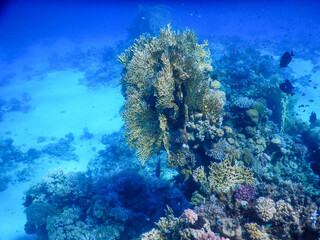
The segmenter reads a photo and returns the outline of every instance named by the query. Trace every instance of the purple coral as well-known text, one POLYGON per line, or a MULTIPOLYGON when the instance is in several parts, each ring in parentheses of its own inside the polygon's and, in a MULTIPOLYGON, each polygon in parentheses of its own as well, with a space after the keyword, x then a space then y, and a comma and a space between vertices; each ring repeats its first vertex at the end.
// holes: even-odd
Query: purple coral
POLYGON ((246 185, 241 185, 236 191, 234 196, 235 198, 235 200, 242 201, 249 201, 255 197, 255 191, 254 187, 246 185))
POLYGON ((213 233, 212 232, 208 233, 204 233, 195 240, 228 240, 228 238, 220 237, 221 236, 217 236, 213 233))

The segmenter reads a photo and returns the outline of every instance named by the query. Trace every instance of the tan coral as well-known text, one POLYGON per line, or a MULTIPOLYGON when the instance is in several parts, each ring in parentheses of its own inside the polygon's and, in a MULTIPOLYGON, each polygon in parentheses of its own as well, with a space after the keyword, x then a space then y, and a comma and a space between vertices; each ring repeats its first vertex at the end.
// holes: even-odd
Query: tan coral
POLYGON ((237 158, 239 158, 239 153, 235 150, 227 150, 227 153, 224 159, 219 163, 213 162, 209 167, 209 172, 208 177, 206 173, 203 166, 197 168, 193 173, 193 177, 196 182, 199 182, 203 190, 208 194, 212 194, 213 190, 219 193, 226 193, 237 185, 245 184, 250 185, 254 185, 255 180, 251 171, 239 165, 237 158))
POLYGON ((215 81, 211 81, 210 84, 213 89, 219 89, 221 87, 221 83, 217 80, 213 80, 215 81))
POLYGON ((255 207, 257 214, 259 217, 261 219, 266 222, 272 220, 276 212, 275 204, 273 200, 269 198, 261 197, 260 196, 257 200, 257 203, 255 207))
POLYGON ((250 236, 250 239, 255 240, 268 240, 270 239, 268 235, 264 230, 264 229, 260 227, 257 223, 247 223, 246 222, 245 227, 250 236))
POLYGON ((225 193, 237 185, 247 184, 248 185, 252 185, 256 182, 251 171, 239 165, 237 159, 239 156, 234 153, 228 153, 222 162, 218 163, 212 163, 209 169, 209 173, 208 180, 211 191, 213 190, 219 193, 225 193))
POLYGON ((193 210, 189 209, 185 209, 183 213, 182 218, 188 223, 193 224, 198 220, 198 216, 193 210))
POLYGON ((160 231, 156 229, 152 229, 152 230, 143 234, 141 239, 144 240, 163 240, 165 239, 161 232, 162 231, 160 231))

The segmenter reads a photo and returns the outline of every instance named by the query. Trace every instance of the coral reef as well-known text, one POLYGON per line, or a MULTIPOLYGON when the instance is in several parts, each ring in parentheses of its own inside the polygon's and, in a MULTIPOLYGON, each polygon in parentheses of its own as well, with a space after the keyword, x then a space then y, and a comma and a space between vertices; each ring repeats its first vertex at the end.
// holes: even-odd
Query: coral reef
POLYGON ((3 99, 0 98, 0 122, 2 121, 6 113, 11 112, 17 112, 28 113, 32 108, 32 106, 27 103, 31 100, 31 96, 28 93, 24 92, 21 99, 15 98, 11 98, 7 101, 3 99))
POLYGON ((4 191, 8 186, 9 183, 13 184, 21 182, 28 181, 32 175, 32 171, 31 169, 34 162, 37 159, 41 156, 41 152, 33 148, 28 149, 26 152, 17 147, 13 143, 15 142, 10 138, 4 140, 0 140, 0 191, 4 191))
POLYGON ((90 88, 96 88, 107 85, 110 86, 116 86, 116 81, 121 71, 121 66, 117 62, 116 56, 119 51, 122 51, 122 46, 105 46, 100 48, 94 47, 84 50, 77 48, 74 49, 64 55, 60 56, 56 53, 52 54, 49 60, 49 69, 52 70, 60 71, 72 69, 83 73, 84 74, 83 78, 79 79, 80 84, 85 85, 90 88))
MULTIPOLYGON (((120 82, 125 102, 121 113, 125 122, 124 128, 119 132, 103 136, 101 142, 105 147, 88 163, 88 172, 65 174, 59 170, 49 174, 44 180, 27 191, 25 201, 27 220, 25 227, 26 233, 36 233, 40 239, 139 239, 147 240, 184 239, 275 240, 318 239, 320 235, 320 193, 319 178, 312 169, 319 158, 319 120, 307 125, 293 113, 296 97, 283 94, 277 85, 285 79, 294 79, 288 71, 278 71, 278 62, 268 55, 264 55, 251 48, 235 50, 229 46, 217 53, 212 68, 208 41, 200 45, 193 31, 187 30, 181 33, 173 31, 168 25, 157 37, 143 35, 118 58, 123 68, 120 82)), ((145 31, 155 35, 163 21, 157 26, 148 10, 162 11, 169 16, 170 9, 159 6, 154 8, 140 7, 140 16, 147 19, 139 19, 136 28, 132 28, 131 37, 145 31)), ((59 145, 49 145, 44 149, 59 158, 72 152, 72 136, 59 140, 59 145)), ((114 60, 112 56, 131 41, 107 50, 103 65, 114 60)), ((94 137, 85 128, 82 140, 94 137)), ((99 54, 93 54, 93 60, 87 59, 91 65, 99 54)), ((30 155, 38 153, 30 150, 30 155)))
POLYGON ((60 159, 69 160, 77 160, 77 155, 76 155, 72 152, 76 149, 72 146, 72 142, 74 141, 74 137, 72 133, 66 134, 64 138, 60 138, 57 143, 50 143, 46 145, 42 148, 42 152, 49 155, 60 159))
POLYGON ((26 209, 27 222, 25 226, 26 232, 30 234, 36 233, 39 239, 82 239, 86 237, 101 239, 117 239, 121 236, 128 239, 139 236, 142 232, 151 228, 154 221, 158 220, 162 214, 166 204, 173 206, 175 211, 181 212, 188 207, 188 203, 182 194, 177 189, 168 186, 168 183, 164 182, 162 184, 155 182, 151 179, 143 177, 132 171, 128 170, 124 170, 108 177, 102 176, 95 176, 95 179, 88 177, 83 173, 72 173, 64 174, 62 170, 58 169, 51 172, 39 183, 31 187, 26 193, 24 205, 26 209), (178 201, 181 205, 177 205, 178 201))
POLYGON ((142 237, 143 240, 169 239, 178 239, 176 240, 183 239, 206 239, 229 240, 226 238, 221 238, 214 234, 211 230, 208 224, 205 223, 205 219, 201 218, 201 222, 199 222, 197 213, 189 209, 185 210, 185 212, 179 217, 174 217, 172 209, 168 208, 166 212, 166 217, 162 217, 156 224, 158 229, 153 229, 149 232, 143 234, 142 237), (186 215, 191 215, 192 222, 190 220, 190 216, 186 217, 186 215))
POLYGON ((177 184, 181 184, 184 192, 191 200, 194 210, 187 209, 185 213, 177 218, 169 208, 165 218, 161 218, 156 228, 144 235, 143 239, 197 239, 202 235, 208 238, 212 230, 224 237, 236 240, 245 239, 294 239, 298 236, 316 236, 318 229, 317 210, 312 200, 316 201, 320 194, 316 176, 306 161, 309 153, 300 136, 291 136, 287 133, 295 99, 284 95, 277 84, 283 79, 288 77, 288 73, 276 73, 276 61, 249 48, 241 54, 224 56, 211 68, 206 45, 198 45, 192 32, 186 31, 181 35, 171 31, 169 27, 160 31, 159 38, 142 37, 119 58, 123 66, 123 73, 120 82, 125 100, 122 115, 125 121, 127 144, 135 150, 144 164, 154 153, 158 154, 163 150, 167 151, 167 165, 178 169, 179 175, 175 179, 177 184), (279 193, 289 187, 284 184, 301 183, 301 193, 293 200, 293 196, 297 193, 287 189, 285 195, 279 193), (269 194, 260 188, 274 184, 277 196, 269 194), (308 206, 302 198, 309 196, 308 206), (227 102, 224 93, 218 88, 225 89, 227 102), (211 217, 218 212, 218 217, 211 217), (193 94, 195 88, 198 95, 193 94), (226 108, 223 115, 221 109, 226 108), (185 47, 181 47, 183 40, 185 47))
POLYGON ((172 211, 167 212, 167 216, 159 221, 156 228, 144 235, 146 239, 154 239, 151 233, 156 232, 160 239, 197 239, 201 236, 209 236, 212 230, 217 233, 222 237, 228 238, 234 240, 249 239, 258 240, 281 239, 295 239, 299 236, 303 239, 316 239, 319 233, 320 227, 320 219, 318 215, 318 208, 312 203, 310 198, 306 197, 301 185, 293 184, 289 182, 281 182, 277 188, 274 184, 267 185, 261 184, 257 185, 258 190, 257 194, 261 196, 255 201, 246 202, 244 206, 242 201, 235 200, 227 194, 222 198, 215 199, 215 203, 211 203, 207 200, 203 203, 201 203, 192 210, 188 209, 186 210, 193 221, 183 213, 180 217, 174 217, 172 211))

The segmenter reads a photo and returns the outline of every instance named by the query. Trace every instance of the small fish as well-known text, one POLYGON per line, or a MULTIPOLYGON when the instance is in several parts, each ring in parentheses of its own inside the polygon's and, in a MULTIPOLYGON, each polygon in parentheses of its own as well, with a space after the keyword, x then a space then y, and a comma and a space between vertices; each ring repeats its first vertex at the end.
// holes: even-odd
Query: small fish
POLYGON ((312 88, 317 89, 317 87, 315 86, 312 88))
POLYGON ((160 176, 161 171, 161 167, 160 162, 161 164, 161 158, 159 157, 155 172, 157 178, 161 177, 160 176))
POLYGON ((233 87, 234 87, 238 84, 234 84, 232 85, 230 86, 233 87))
POLYGON ((305 96, 307 94, 303 93, 302 96, 305 96))
POLYGON ((292 56, 296 56, 293 53, 293 51, 291 51, 291 55, 289 52, 285 52, 281 58, 280 63, 280 68, 287 67, 290 62, 291 62, 292 58, 292 56))
POLYGON ((314 102, 314 100, 309 100, 309 102, 314 102))
POLYGON ((255 74, 260 77, 261 75, 258 73, 255 74))
POLYGON ((238 53, 233 49, 233 51, 236 55, 238 53))
POLYGON ((312 112, 309 119, 310 123, 312 123, 316 121, 317 119, 316 113, 314 112, 312 112))
POLYGON ((266 223, 265 228, 271 228, 272 224, 267 224, 266 223))
POLYGON ((289 80, 288 79, 283 83, 279 84, 280 89, 284 92, 288 94, 294 95, 293 94, 292 92, 294 88, 289 80))
POLYGON ((226 61, 229 63, 230 63, 230 61, 226 61))

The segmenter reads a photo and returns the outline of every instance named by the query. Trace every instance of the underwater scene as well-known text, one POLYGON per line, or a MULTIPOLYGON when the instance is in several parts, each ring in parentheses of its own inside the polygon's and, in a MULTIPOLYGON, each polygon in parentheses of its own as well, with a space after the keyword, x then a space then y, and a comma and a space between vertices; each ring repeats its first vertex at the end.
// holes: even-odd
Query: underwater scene
POLYGON ((0 240, 241 240, 320 240, 320 0, 266 1, 163 1, 43 0, 7 0, 0 3, 0 240))

